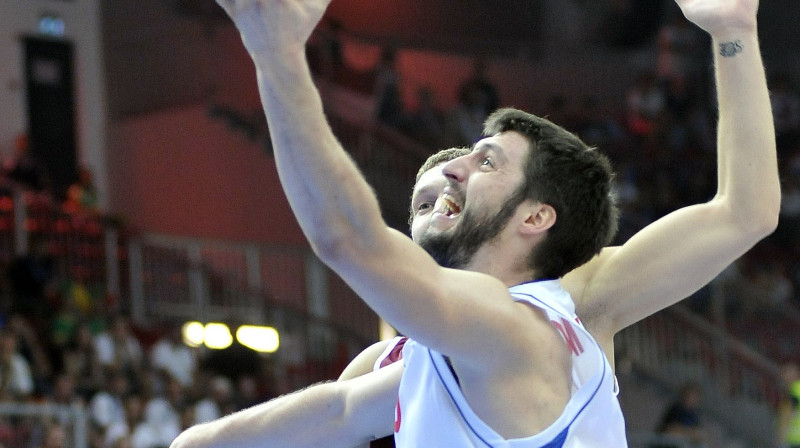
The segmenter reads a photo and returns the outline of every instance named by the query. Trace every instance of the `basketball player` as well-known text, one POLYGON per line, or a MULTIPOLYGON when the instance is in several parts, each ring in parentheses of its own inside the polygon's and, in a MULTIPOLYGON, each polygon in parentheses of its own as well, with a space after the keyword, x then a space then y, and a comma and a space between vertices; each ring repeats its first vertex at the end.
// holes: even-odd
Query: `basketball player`
MULTIPOLYGON (((780 198, 779 183, 772 118, 763 111, 768 104, 768 95, 756 39, 752 31, 747 51, 736 48, 745 44, 741 39, 725 42, 715 39, 717 50, 716 68, 720 110, 718 146, 718 187, 716 196, 709 202, 681 209, 647 226, 623 246, 606 248, 588 263, 565 275, 560 282, 572 296, 584 324, 601 344, 613 367, 613 336, 622 329, 694 293, 762 238, 774 230, 780 198), (757 110, 757 114, 749 115, 748 110, 757 110)), ((432 156, 423 166, 417 176, 411 211, 412 238, 417 239, 416 233, 427 224, 429 217, 426 207, 431 193, 435 197, 442 180, 438 179, 438 167, 460 151, 450 148, 432 156)), ((385 352, 390 341, 381 341, 349 365, 341 379, 351 378, 372 370, 377 356, 385 352)), ((709 1, 709 14, 716 8, 757 10, 757 1, 722 1, 709 1)))
MULTIPOLYGON (((386 229, 371 192, 328 129, 301 53, 303 44, 327 5, 323 2, 274 2, 267 9, 264 2, 222 2, 241 30, 246 45, 258 67, 262 98, 272 129, 279 172, 297 217, 319 256, 349 282, 381 316, 414 339, 404 348, 404 368, 399 363, 350 381, 312 388, 184 433, 173 446, 330 445, 331 440, 346 446, 372 436, 388 433, 385 420, 401 382, 394 429, 400 446, 574 446, 624 446, 624 429, 613 392, 610 366, 591 336, 576 319, 572 300, 555 279, 590 259, 608 241, 614 214, 608 196, 610 174, 602 157, 553 124, 514 110, 499 111, 487 124, 488 136, 470 154, 448 162, 442 169, 448 182, 419 241, 435 258, 431 258, 399 234, 386 229), (435 262, 467 271, 437 267, 435 262), (545 168, 535 173, 522 168, 545 168), (338 182, 342 190, 328 188, 338 182)), ((728 64, 717 60, 720 79, 734 88, 720 93, 720 109, 731 108, 743 133, 720 116, 720 131, 732 130, 731 144, 768 145, 772 122, 763 117, 763 96, 743 91, 764 81, 755 36, 755 1, 681 1, 686 16, 711 33, 720 48, 720 57, 740 59, 728 64)), ((722 206, 704 212, 730 222, 705 248, 743 233, 754 242, 775 226, 777 179, 751 215, 742 219, 722 206)), ((610 261, 591 272, 586 288, 601 288, 610 280, 602 276, 645 260, 635 249, 647 246, 648 238, 634 239, 610 256, 610 261)), ((609 325, 625 325, 660 309, 654 301, 636 305, 602 302, 583 307, 600 314, 612 309, 609 325)), ((733 187, 734 202, 750 198, 750 193, 733 187)), ((749 159, 744 163, 760 168, 758 161, 749 159)))

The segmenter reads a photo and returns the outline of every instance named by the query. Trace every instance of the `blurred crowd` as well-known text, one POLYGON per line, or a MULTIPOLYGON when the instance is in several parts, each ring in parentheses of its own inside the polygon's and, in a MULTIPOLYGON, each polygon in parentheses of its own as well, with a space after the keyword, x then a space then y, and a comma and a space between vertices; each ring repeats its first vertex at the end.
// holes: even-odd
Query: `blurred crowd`
MULTIPOLYGON (((12 310, 2 315, 0 334, 0 403, 62 405, 85 413, 90 448, 166 448, 180 431, 194 424, 212 420, 286 392, 294 385, 280 387, 273 374, 270 360, 253 354, 244 360, 228 356, 214 358, 201 349, 188 347, 183 341, 180 322, 166 322, 143 329, 135 327, 128 316, 88 294, 84 295, 65 291, 54 291, 46 300, 54 305, 53 311, 28 315, 12 310), (90 309, 85 310, 78 302, 89 299, 90 309)), ((72 447, 76 429, 74 417, 56 413, 50 418, 17 416, 0 417, 0 445, 4 448, 57 448, 72 447)))
POLYGON ((47 170, 37 159, 28 135, 22 134, 16 138, 14 154, 3 162, 0 177, 0 333, 0 407, 7 409, 0 414, 0 448, 74 448, 76 436, 81 437, 80 416, 84 415, 89 448, 166 448, 184 428, 252 405, 300 386, 282 382, 286 375, 273 375, 273 360, 248 350, 229 350, 219 354, 185 345, 181 336, 182 322, 150 322, 138 326, 129 318, 127 304, 108 292, 104 270, 103 227, 109 221, 100 209, 90 169, 79 167, 76 181, 64 192, 53 191, 48 181, 47 170), (3 241, 13 239, 13 208, 21 200, 28 212, 24 224, 28 236, 27 251, 17 254, 3 241), (27 405, 36 405, 38 411, 32 414, 25 411, 27 405), (42 409, 68 409, 42 413, 42 409))

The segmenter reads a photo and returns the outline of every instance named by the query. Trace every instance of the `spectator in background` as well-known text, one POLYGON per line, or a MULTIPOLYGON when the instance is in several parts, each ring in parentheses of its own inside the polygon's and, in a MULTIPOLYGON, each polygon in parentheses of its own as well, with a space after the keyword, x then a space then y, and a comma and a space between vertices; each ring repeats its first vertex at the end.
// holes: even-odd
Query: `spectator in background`
POLYGON ((64 426, 57 424, 50 424, 46 427, 42 443, 38 445, 38 448, 65 448, 70 447, 73 445, 67 441, 67 432, 64 426))
POLYGON ((10 328, 3 328, 0 332, 0 400, 27 400, 34 390, 34 381, 29 363, 18 350, 18 337, 10 328))
POLYGON ((244 373, 237 379, 237 386, 235 398, 235 410, 242 410, 258 404, 265 401, 259 390, 256 377, 254 374, 244 373))
POLYGON ((163 446, 168 446, 170 443, 184 428, 182 421, 183 415, 189 408, 192 419, 189 424, 193 424, 193 412, 191 412, 192 407, 188 405, 186 396, 188 392, 177 379, 167 376, 164 380, 165 384, 163 393, 150 398, 144 406, 144 419, 153 427, 154 427, 163 446))
POLYGON ((487 66, 485 59, 480 57, 475 60, 472 75, 464 83, 461 88, 463 91, 474 91, 479 93, 482 100, 481 104, 484 109, 484 113, 487 117, 500 106, 500 100, 499 93, 496 87, 486 74, 487 66))
POLYGON ((656 65, 657 75, 660 80, 683 79, 694 76, 698 70, 699 62, 705 55, 703 43, 704 37, 699 31, 680 11, 672 14, 672 18, 660 27, 657 38, 657 47, 658 51, 656 65))
POLYGON ((432 150, 446 146, 446 140, 443 135, 445 127, 445 114, 437 105, 433 90, 428 86, 422 86, 417 91, 417 107, 410 113, 408 123, 408 131, 411 136, 432 150))
POLYGON ((782 378, 785 389, 784 395, 781 399, 778 409, 778 414, 777 443, 780 448, 800 448, 800 367, 794 362, 789 362, 782 367, 782 378))
POLYGON ((106 381, 107 387, 102 389, 95 394, 89 402, 88 413, 89 420, 92 426, 92 432, 105 439, 106 431, 113 425, 126 422, 126 414, 124 401, 129 392, 129 382, 127 377, 120 372, 110 371, 106 376, 106 381))
POLYGON ((182 432, 189 428, 195 424, 195 415, 193 406, 188 406, 181 411, 180 418, 180 426, 182 432))
POLYGON ((340 21, 333 19, 329 19, 321 22, 307 48, 307 53, 310 65, 314 71, 322 75, 323 77, 335 80, 345 67, 341 37, 343 26, 340 21))
POLYGON ((61 304, 68 310, 76 310, 79 316, 89 316, 97 309, 96 304, 97 300, 90 291, 89 282, 89 267, 77 264, 72 266, 71 265, 69 278, 65 278, 59 288, 59 291, 62 299, 65 303, 61 304))
POLYGON ((116 422, 111 425, 106 432, 105 437, 107 446, 112 446, 123 438, 127 438, 132 448, 160 448, 168 445, 169 441, 165 444, 160 438, 156 427, 150 424, 144 417, 142 398, 136 394, 131 394, 126 397, 124 401, 126 419, 122 422, 116 422))
POLYGON ((483 130, 483 125, 487 117, 491 99, 486 89, 474 82, 468 81, 459 88, 459 101, 456 107, 448 113, 446 124, 447 146, 471 146, 481 138, 483 130))
POLYGON ((678 398, 666 409, 656 430, 658 434, 674 439, 679 443, 673 446, 667 443, 658 445, 658 448, 680 447, 687 443, 694 447, 704 447, 705 431, 700 418, 700 409, 702 394, 699 385, 693 382, 686 382, 680 390, 678 398))
POLYGON ((166 334, 155 342, 150 352, 150 363, 152 367, 163 372, 179 381, 184 388, 191 388, 193 382, 197 371, 198 365, 197 353, 195 349, 189 347, 183 343, 182 336, 182 328, 179 322, 168 322, 166 334))
POLYGON ((143 359, 143 350, 137 338, 132 334, 128 317, 122 314, 117 314, 111 318, 109 329, 99 334, 94 337, 94 345, 99 363, 104 369, 122 372, 127 375, 129 380, 135 381, 140 377, 143 359))
POLYGON ((379 122, 394 127, 401 128, 403 124, 404 112, 400 91, 400 78, 396 66, 397 51, 393 46, 389 46, 382 49, 379 63, 376 69, 375 88, 374 92, 375 106, 374 118, 379 122))
POLYGON ((24 358, 27 362, 30 368, 31 377, 34 382, 34 392, 41 394, 49 391, 52 387, 52 368, 43 344, 34 328, 25 317, 17 314, 9 316, 8 323, 8 329, 16 335, 17 345, 17 350, 24 358))
POLYGON ((104 448, 134 448, 131 436, 127 435, 121 435, 121 436, 112 440, 110 444, 106 441, 104 448))
POLYGON ((203 398, 194 405, 194 412, 195 424, 209 422, 231 413, 235 410, 234 395, 233 385, 229 378, 221 375, 215 375, 210 381, 208 392, 209 395, 203 398))
POLYGON ((634 85, 626 93, 626 123, 628 130, 636 139, 639 144, 648 143, 657 132, 660 119, 666 107, 666 99, 663 91, 658 83, 656 74, 651 71, 646 71, 639 74, 634 85))
POLYGON ((698 97, 694 79, 686 77, 672 77, 663 81, 664 103, 666 111, 676 119, 686 119, 698 101, 698 97))
POLYGON ((59 373, 53 381, 53 392, 46 398, 46 402, 50 404, 72 407, 75 406, 85 406, 86 400, 76 391, 76 379, 69 374, 65 373, 59 373))
POLYGON ((445 123, 445 132, 446 138, 443 146, 463 146, 470 147, 482 137, 483 125, 487 117, 499 107, 499 95, 495 86, 486 76, 486 65, 484 60, 479 58, 475 63, 472 75, 459 86, 458 103, 447 115, 445 123))
POLYGON ((103 370, 96 352, 91 329, 88 323, 80 322, 72 333, 60 353, 61 357, 60 363, 64 373, 75 379, 76 392, 82 397, 87 400, 100 389, 104 382, 103 370))
POLYGON ((18 185, 22 188, 39 193, 44 193, 49 187, 49 182, 47 178, 46 171, 41 163, 36 157, 32 150, 32 144, 30 138, 25 132, 17 136, 14 143, 14 156, 3 163, 3 171, 7 179, 18 185))
POLYGON ((67 213, 83 213, 89 215, 95 215, 99 212, 98 205, 98 195, 96 187, 93 180, 93 172, 87 167, 81 166, 78 171, 78 177, 77 181, 69 186, 63 206, 63 210, 67 213))

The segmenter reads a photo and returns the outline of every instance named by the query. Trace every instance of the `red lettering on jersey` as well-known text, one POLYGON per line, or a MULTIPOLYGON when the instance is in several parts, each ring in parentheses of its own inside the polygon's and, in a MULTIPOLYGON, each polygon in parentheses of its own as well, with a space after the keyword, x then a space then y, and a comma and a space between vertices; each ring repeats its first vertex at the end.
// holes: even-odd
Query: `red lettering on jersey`
POLYGON ((396 403, 395 416, 394 433, 398 433, 400 428, 401 422, 401 411, 399 397, 396 403))
POLYGON ((585 351, 572 325, 568 320, 561 318, 561 322, 550 321, 561 334, 573 355, 579 355, 585 351))

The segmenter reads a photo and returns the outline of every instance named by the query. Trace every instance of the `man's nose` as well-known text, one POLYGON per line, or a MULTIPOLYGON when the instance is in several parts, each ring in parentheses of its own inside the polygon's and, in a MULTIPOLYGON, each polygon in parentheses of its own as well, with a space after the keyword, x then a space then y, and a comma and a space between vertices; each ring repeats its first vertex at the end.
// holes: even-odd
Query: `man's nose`
POLYGON ((469 155, 465 155, 449 161, 443 165, 442 172, 449 182, 463 182, 467 177, 468 171, 467 162, 469 155))

